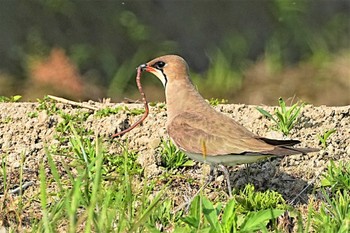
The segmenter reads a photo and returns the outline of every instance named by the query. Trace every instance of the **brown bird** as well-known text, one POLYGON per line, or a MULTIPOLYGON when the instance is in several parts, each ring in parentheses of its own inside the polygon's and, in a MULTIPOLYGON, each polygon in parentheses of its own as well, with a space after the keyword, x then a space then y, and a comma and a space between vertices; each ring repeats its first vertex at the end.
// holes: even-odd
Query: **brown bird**
MULTIPOLYGON (((292 146, 301 142, 297 140, 276 140, 257 136, 239 124, 231 118, 215 110, 197 91, 191 82, 189 76, 189 69, 187 63, 182 57, 175 55, 167 55, 156 58, 146 63, 141 65, 141 69, 156 75, 164 85, 167 108, 167 133, 176 146, 183 151, 192 159, 202 162, 209 163, 212 167, 219 165, 224 170, 226 178, 228 179, 228 172, 222 165, 232 166, 242 164, 253 163, 269 157, 283 156, 297 154, 303 154, 319 150, 312 148, 292 148, 292 146)), ((231 192, 229 180, 228 181, 229 194, 231 192)))

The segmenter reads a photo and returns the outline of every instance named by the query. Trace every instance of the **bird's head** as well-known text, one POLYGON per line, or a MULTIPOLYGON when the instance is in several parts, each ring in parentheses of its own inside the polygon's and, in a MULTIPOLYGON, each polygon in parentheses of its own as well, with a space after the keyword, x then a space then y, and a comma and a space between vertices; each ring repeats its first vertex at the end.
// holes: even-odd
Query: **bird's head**
POLYGON ((150 72, 151 73, 158 77, 165 87, 166 87, 168 83, 173 81, 176 80, 184 79, 188 79, 188 66, 185 60, 181 57, 177 55, 166 55, 154 59, 144 64, 140 65, 141 69, 144 71, 150 72))

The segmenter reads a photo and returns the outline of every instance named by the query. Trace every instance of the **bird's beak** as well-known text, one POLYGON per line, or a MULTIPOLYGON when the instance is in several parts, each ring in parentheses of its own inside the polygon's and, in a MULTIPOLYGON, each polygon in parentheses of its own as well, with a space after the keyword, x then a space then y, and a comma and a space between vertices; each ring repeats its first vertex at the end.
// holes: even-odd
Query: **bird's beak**
POLYGON ((141 71, 146 71, 151 73, 156 71, 156 69, 152 67, 147 65, 148 64, 142 64, 139 66, 141 69, 141 71))
POLYGON ((147 65, 148 64, 141 64, 141 66, 140 64, 138 68, 141 68, 141 71, 144 71, 146 69, 147 65))
POLYGON ((146 71, 153 74, 159 78, 165 88, 167 81, 167 79, 163 72, 163 71, 157 69, 151 66, 147 65, 147 63, 143 64, 142 64, 138 67, 142 70, 140 71, 146 71))

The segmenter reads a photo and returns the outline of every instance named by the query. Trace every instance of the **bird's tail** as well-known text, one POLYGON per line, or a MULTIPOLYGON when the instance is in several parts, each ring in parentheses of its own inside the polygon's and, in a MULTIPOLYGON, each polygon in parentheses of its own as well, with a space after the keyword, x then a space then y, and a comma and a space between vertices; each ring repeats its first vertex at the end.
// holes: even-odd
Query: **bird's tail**
POLYGON ((285 146, 276 146, 273 150, 262 152, 260 153, 265 154, 266 154, 278 156, 284 156, 298 154, 306 154, 312 152, 316 152, 320 150, 317 148, 296 148, 285 146))

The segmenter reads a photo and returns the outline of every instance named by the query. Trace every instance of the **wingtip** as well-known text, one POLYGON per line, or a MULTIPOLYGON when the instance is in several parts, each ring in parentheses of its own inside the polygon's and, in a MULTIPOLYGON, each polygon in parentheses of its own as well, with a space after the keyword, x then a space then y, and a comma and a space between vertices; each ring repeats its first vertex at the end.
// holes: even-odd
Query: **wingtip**
POLYGON ((299 154, 306 155, 306 154, 319 151, 321 149, 315 148, 296 148, 285 146, 276 146, 273 150, 262 152, 265 154, 269 154, 277 156, 285 156, 299 154))

